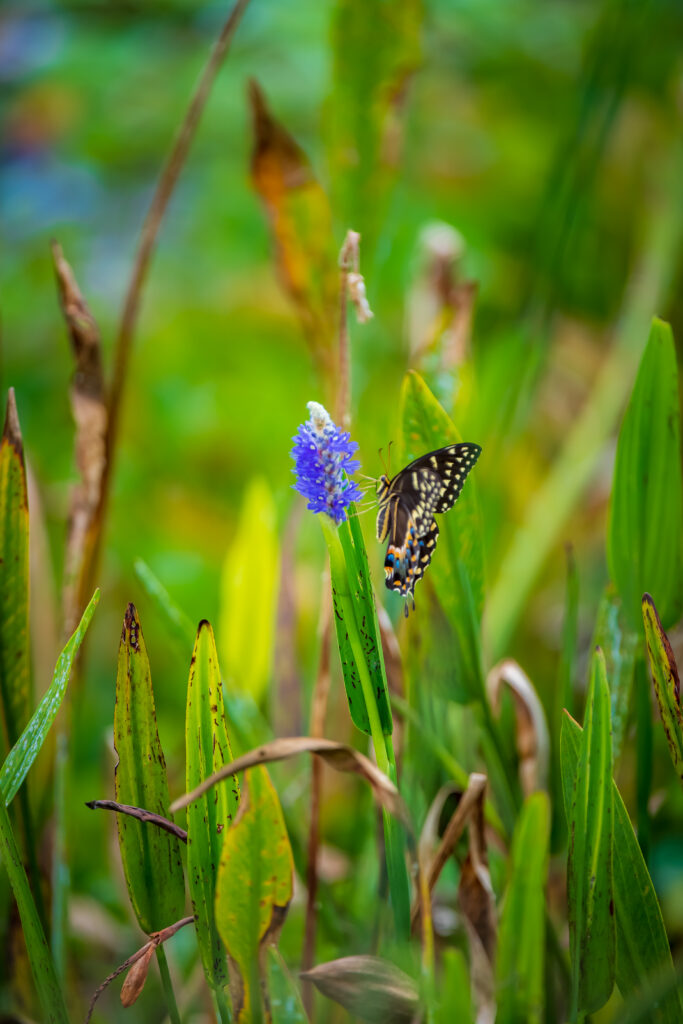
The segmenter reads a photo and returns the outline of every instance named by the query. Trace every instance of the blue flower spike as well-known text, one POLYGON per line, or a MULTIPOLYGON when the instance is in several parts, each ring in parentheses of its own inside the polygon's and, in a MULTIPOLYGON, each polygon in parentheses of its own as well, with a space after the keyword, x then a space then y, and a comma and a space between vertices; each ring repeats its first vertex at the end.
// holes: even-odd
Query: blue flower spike
POLYGON ((309 420, 300 426, 293 439, 295 443, 291 453, 295 463, 296 482, 293 487, 308 500, 308 509, 316 513, 324 512, 338 525, 347 519, 346 510, 352 502, 359 500, 362 495, 356 483, 348 478, 360 467, 360 462, 352 457, 359 446, 350 439, 350 434, 337 427, 323 406, 312 401, 306 404, 310 414, 309 420))

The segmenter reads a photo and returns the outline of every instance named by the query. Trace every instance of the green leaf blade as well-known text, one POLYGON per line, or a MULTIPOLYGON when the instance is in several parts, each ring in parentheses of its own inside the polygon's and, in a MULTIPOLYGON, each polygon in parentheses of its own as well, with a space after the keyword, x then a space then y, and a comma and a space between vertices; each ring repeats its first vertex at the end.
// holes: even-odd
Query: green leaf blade
MULTIPOLYGON (((169 798, 165 762, 158 734, 149 662, 139 619, 134 605, 130 604, 126 612, 119 650, 114 721, 114 740, 118 758, 115 774, 116 801, 141 807, 169 818, 169 798)), ((184 880, 179 842, 175 836, 125 815, 116 815, 122 861, 131 902, 141 928, 148 934, 169 925, 182 916, 185 902, 184 880)))
MULTIPOLYGON (((187 863, 190 894, 194 911, 199 949, 207 980, 214 989, 221 990, 228 980, 226 954, 217 929, 214 910, 216 880, 224 836, 237 811, 239 800, 239 787, 236 776, 223 780, 187 808, 187 863)), ((187 696, 186 725, 186 790, 192 790, 207 777, 233 759, 225 722, 221 678, 213 632, 209 623, 205 621, 199 625, 191 664, 187 696)))
POLYGON ((65 646, 57 661, 52 682, 23 732, 9 753, 0 771, 0 793, 6 805, 12 801, 40 750, 62 702, 74 662, 99 600, 100 592, 96 590, 84 613, 76 630, 65 646))
POLYGON ((611 572, 634 628, 639 629, 641 596, 646 591, 654 596, 665 628, 677 620, 683 607, 683 544, 681 534, 683 511, 683 482, 681 474, 680 420, 676 358, 672 332, 668 324, 654 318, 619 437, 616 455, 608 535, 608 558, 611 572))
POLYGON ((27 487, 22 440, 13 389, 9 390, 3 435, 0 444, 0 562, 2 569, 0 576, 0 735, 0 756, 10 750, 28 721, 31 708, 29 633, 29 528, 27 487))
POLYGON ((501 919, 496 967, 498 999, 497 1024, 515 1024, 519 1021, 538 1024, 544 1019, 545 885, 547 880, 550 822, 550 806, 547 794, 540 791, 531 795, 524 804, 513 835, 511 872, 501 919))
MULTIPOLYGON (((613 780, 614 818, 614 846, 618 853, 614 860, 614 889, 616 932, 616 981, 623 998, 628 999, 640 996, 651 988, 655 993, 664 974, 673 973, 673 961, 661 911, 654 887, 624 803, 615 782, 613 780)), ((562 729, 563 780, 565 784, 565 799, 570 798, 573 778, 577 768, 583 730, 573 718, 565 713, 562 729)), ((652 1003, 650 1019, 657 1024, 675 1024, 682 1019, 683 1009, 679 994, 672 989, 652 1003)))
POLYGON ((613 808, 610 701, 603 654, 597 650, 593 656, 585 719, 577 770, 573 782, 569 822, 568 899, 572 977, 572 1005, 574 1014, 594 1012, 609 1000, 614 983, 615 957, 615 936, 613 890, 613 808))

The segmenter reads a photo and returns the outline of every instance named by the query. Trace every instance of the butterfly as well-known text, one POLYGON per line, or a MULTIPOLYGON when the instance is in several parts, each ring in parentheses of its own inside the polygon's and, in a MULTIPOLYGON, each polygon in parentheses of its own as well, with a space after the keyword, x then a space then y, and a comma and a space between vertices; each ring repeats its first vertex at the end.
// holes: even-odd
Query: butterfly
POLYGON ((389 539, 385 562, 386 587, 406 597, 405 615, 408 616, 408 599, 412 596, 414 605, 414 587, 429 565, 436 546, 439 530, 434 514, 444 513, 453 507, 461 492, 464 482, 480 455, 481 446, 468 442, 449 445, 423 455, 413 461, 390 480, 387 475, 381 475, 377 482, 378 513, 377 518, 377 537, 380 542, 389 539))

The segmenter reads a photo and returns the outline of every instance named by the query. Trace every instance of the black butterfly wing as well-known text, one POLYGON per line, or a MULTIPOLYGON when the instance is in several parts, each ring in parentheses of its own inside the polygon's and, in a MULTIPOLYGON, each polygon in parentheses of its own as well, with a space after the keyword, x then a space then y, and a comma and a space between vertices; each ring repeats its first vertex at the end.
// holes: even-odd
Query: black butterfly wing
POLYGON ((430 487, 432 505, 430 512, 442 513, 447 511, 453 506, 460 494, 464 483, 469 473, 477 461, 482 449, 476 443, 465 442, 451 445, 436 450, 419 457, 402 470, 391 482, 391 490, 408 491, 428 472, 438 479, 438 483, 430 487))
POLYGON ((420 534, 413 519, 408 519, 403 536, 403 543, 395 544, 390 540, 385 560, 386 585, 388 589, 396 591, 406 598, 413 595, 416 582, 421 579, 431 560, 438 538, 439 530, 437 522, 432 518, 428 526, 420 534))
POLYGON ((401 471, 388 483, 386 493, 380 502, 377 525, 377 534, 380 539, 389 539, 385 563, 386 586, 406 597, 413 596, 415 584, 423 575, 430 562, 437 542, 439 529, 432 515, 449 511, 461 493, 464 482, 482 450, 479 445, 470 442, 451 445, 420 456, 401 471))

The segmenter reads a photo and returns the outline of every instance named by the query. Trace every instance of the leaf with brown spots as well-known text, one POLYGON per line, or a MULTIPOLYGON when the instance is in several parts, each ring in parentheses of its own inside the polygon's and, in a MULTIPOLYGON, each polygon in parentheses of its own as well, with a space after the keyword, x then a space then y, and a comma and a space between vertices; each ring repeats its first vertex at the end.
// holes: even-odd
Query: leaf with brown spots
MULTIPOLYGON (((115 795, 118 802, 145 808, 166 818, 170 817, 166 768, 158 733, 149 662, 139 619, 134 605, 128 604, 119 649, 114 720, 114 742, 118 757, 115 773, 115 795)), ((126 815, 117 815, 117 825, 122 862, 132 906, 142 929, 148 933, 161 929, 181 916, 186 903, 180 841, 175 836, 126 815)))
MULTIPOLYGON (((187 808, 188 871, 189 886, 196 923, 199 949, 207 980, 220 999, 227 980, 226 954, 217 930, 214 912, 215 889, 223 840, 239 806, 239 785, 235 775, 230 775, 187 808)), ((187 695, 186 722, 186 786, 191 788, 232 760, 232 752, 227 732, 224 709, 221 676, 212 628, 206 620, 199 625, 191 664, 187 695)))

